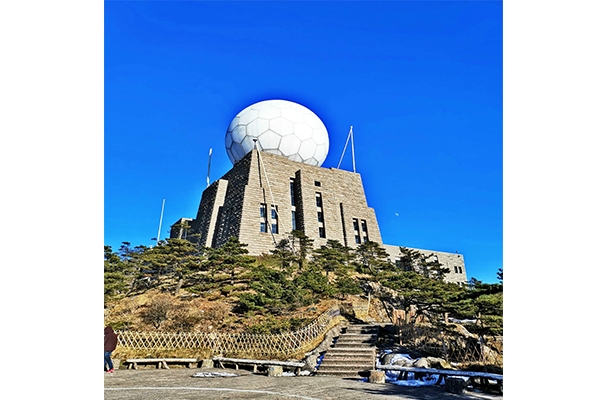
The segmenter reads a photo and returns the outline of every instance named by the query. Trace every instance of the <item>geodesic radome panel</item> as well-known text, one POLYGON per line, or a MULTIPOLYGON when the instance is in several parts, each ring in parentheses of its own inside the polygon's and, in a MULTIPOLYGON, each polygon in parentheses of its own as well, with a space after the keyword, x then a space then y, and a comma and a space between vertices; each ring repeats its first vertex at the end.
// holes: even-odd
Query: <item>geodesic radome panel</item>
POLYGON ((267 100, 250 105, 237 114, 228 127, 225 138, 226 151, 232 163, 237 162, 254 148, 254 139, 257 139, 257 146, 258 150, 284 156, 291 160, 315 166, 321 166, 326 158, 329 148, 329 138, 325 126, 316 114, 302 105, 286 100, 267 100))

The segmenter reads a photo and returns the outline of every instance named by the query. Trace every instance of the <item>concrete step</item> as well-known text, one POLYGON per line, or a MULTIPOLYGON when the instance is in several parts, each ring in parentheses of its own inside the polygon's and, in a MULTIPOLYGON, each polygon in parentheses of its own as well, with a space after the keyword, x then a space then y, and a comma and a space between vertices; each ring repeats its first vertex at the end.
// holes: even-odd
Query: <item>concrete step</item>
POLYGON ((363 362, 346 362, 332 361, 328 362, 324 360, 319 367, 319 371, 326 371, 349 370, 358 371, 366 369, 370 370, 375 367, 375 363, 371 361, 363 362))
POLYGON ((334 348, 361 348, 359 347, 366 348, 374 348, 375 346, 375 342, 359 342, 354 341, 350 342, 336 342, 334 348))

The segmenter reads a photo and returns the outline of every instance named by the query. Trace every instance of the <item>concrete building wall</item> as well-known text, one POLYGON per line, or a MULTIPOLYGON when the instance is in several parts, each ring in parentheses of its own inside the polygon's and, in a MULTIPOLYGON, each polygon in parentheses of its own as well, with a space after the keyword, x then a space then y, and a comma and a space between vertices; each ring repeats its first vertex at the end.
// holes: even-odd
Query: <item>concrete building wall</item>
MULTIPOLYGON (((430 250, 417 249, 413 249, 423 254, 435 257, 442 265, 451 270, 445 277, 444 281, 449 282, 463 284, 467 282, 466 270, 463 254, 436 251, 430 250)), ((389 255, 389 260, 394 263, 401 258, 400 246, 384 244, 383 246, 389 255)))
MULTIPOLYGON (((360 174, 334 168, 323 168, 291 161, 285 157, 253 150, 240 160, 221 178, 210 185, 203 193, 196 217, 192 222, 192 229, 200 234, 200 243, 205 246, 220 247, 232 236, 237 236, 241 243, 246 243, 250 255, 268 254, 280 240, 287 238, 293 229, 292 212, 296 214, 296 229, 302 231, 314 241, 314 249, 321 248, 330 238, 354 249, 366 239, 381 244, 389 254, 391 263, 400 257, 400 246, 383 244, 374 208, 368 206, 360 174), (261 223, 265 224, 261 232, 261 223)), ((429 250, 414 249, 427 255, 431 254, 450 270, 445 280, 449 282, 466 283, 466 272, 463 255, 429 250)))
POLYGON ((315 248, 325 245, 329 238, 351 247, 357 247, 352 220, 358 221, 358 234, 360 242, 365 239, 382 243, 375 212, 367 203, 361 178, 359 174, 337 169, 329 169, 298 163, 279 156, 254 150, 234 165, 232 169, 206 189, 203 195, 193 226, 201 233, 201 244, 219 247, 231 236, 237 236, 242 243, 247 243, 249 253, 256 255, 269 252, 281 239, 287 238, 292 229, 292 211, 296 212, 296 229, 304 231, 306 235, 313 239, 315 248), (261 222, 266 223, 266 231, 261 232, 261 222), (291 182, 294 189, 294 203, 290 187, 291 182), (261 205, 266 213, 261 218, 261 205), (317 196, 322 200, 319 208, 317 196))

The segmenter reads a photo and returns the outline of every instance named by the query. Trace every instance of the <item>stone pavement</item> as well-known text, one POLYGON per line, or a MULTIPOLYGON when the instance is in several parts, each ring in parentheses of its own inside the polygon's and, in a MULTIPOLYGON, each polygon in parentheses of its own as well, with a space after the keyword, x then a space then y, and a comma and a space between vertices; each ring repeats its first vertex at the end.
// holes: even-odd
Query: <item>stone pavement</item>
POLYGON ((407 387, 390 384, 379 384, 364 382, 355 379, 321 376, 291 376, 269 377, 265 374, 253 373, 249 370, 219 369, 173 368, 168 370, 160 369, 117 370, 112 374, 104 373, 104 400, 153 400, 174 399, 181 400, 204 399, 239 399, 284 400, 293 399, 316 400, 342 399, 355 400, 384 399, 407 400, 439 400, 478 399, 501 400, 503 395, 468 391, 461 395, 447 393, 442 386, 407 387), (198 372, 225 372, 239 375, 232 377, 191 377, 198 372))

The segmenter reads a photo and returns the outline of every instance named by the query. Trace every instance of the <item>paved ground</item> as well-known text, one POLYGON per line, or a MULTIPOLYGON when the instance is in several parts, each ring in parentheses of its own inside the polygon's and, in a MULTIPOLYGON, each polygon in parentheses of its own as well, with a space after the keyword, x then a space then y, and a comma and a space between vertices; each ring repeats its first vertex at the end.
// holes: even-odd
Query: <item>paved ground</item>
POLYGON ((311 376, 293 376, 269 377, 264 374, 255 374, 248 370, 218 369, 198 369, 174 368, 169 370, 161 369, 118 370, 111 374, 104 372, 104 400, 151 400, 174 399, 181 400, 204 399, 239 399, 284 400, 293 399, 316 400, 341 399, 355 400, 384 399, 407 400, 437 400, 480 399, 502 400, 502 395, 468 391, 461 395, 447 393, 442 386, 407 387, 390 384, 377 384, 342 378, 311 376), (224 377, 200 378, 191 376, 198 372, 213 372, 237 374, 233 377, 224 377))

